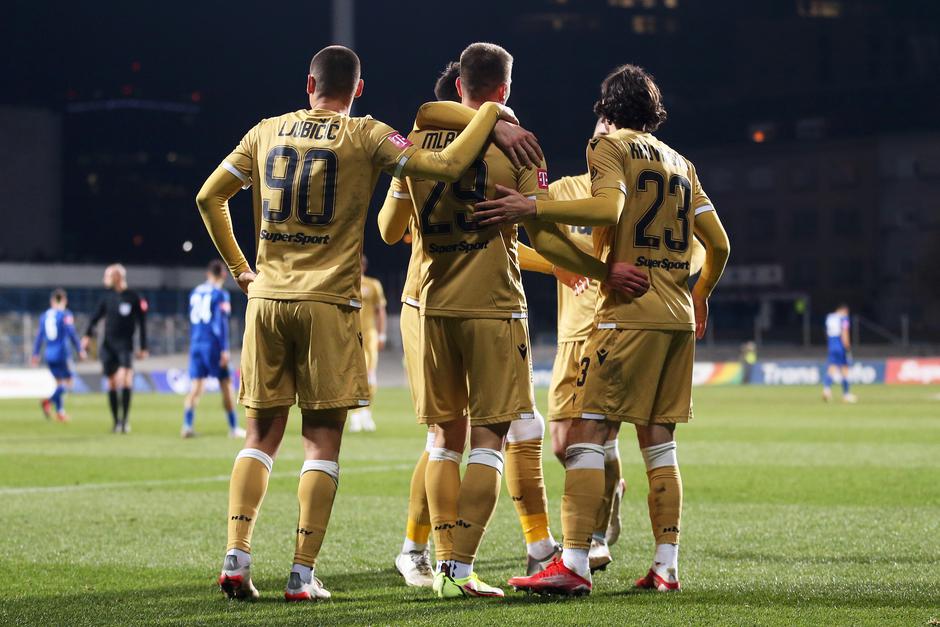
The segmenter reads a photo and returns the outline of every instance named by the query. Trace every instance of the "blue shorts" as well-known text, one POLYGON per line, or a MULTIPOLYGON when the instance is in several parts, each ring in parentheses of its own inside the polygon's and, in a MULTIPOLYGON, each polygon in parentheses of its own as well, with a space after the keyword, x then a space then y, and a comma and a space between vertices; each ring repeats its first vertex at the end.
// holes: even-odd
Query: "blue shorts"
POLYGON ((846 366, 850 365, 849 362, 848 356, 844 348, 834 349, 836 348, 830 348, 828 354, 827 365, 846 366))
POLYGON ((219 366, 221 351, 213 348, 195 348, 191 348, 190 357, 189 375, 191 379, 200 379, 209 377, 213 377, 222 380, 230 379, 230 373, 227 367, 224 368, 219 366))
POLYGON ((49 370, 55 379, 59 380, 64 379, 70 379, 74 376, 67 361, 58 361, 54 362, 48 362, 48 366, 49 370))

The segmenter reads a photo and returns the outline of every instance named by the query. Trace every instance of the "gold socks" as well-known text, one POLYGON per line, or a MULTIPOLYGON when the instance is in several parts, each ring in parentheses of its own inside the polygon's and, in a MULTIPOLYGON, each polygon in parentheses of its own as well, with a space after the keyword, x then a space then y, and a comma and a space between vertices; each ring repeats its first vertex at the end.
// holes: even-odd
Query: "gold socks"
POLYGON ((294 563, 310 567, 314 566, 322 544, 329 521, 338 483, 339 468, 337 462, 322 460, 308 460, 303 463, 298 489, 299 512, 296 536, 294 563))
POLYGON ((236 457, 230 480, 228 515, 228 537, 227 550, 236 549, 249 552, 252 532, 258 512, 266 492, 269 477, 273 463, 272 457, 257 449, 243 449, 236 457))

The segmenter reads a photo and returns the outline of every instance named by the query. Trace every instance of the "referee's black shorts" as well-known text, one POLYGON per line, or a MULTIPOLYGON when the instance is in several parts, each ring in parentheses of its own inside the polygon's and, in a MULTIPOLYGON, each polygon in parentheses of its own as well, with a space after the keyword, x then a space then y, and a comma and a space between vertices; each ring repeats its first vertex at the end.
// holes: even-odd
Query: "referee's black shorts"
POLYGON ((120 368, 133 368, 133 349, 129 346, 117 346, 107 343, 103 343, 100 352, 100 358, 103 366, 104 374, 109 377, 113 375, 120 368))

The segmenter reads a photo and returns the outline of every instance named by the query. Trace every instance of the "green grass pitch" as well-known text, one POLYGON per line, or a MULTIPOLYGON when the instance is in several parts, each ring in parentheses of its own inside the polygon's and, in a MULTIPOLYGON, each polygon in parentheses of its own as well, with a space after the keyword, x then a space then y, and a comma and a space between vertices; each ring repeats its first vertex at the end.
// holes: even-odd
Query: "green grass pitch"
MULTIPOLYGON (((224 552, 227 476, 240 443, 227 439, 217 396, 204 399, 197 416, 198 439, 179 440, 180 397, 138 394, 134 399, 132 435, 111 436, 105 400, 100 394, 68 397, 71 425, 45 423, 34 401, 0 401, 0 624, 45 625, 104 624, 466 624, 731 625, 936 624, 940 616, 940 387, 858 387, 859 405, 823 404, 816 388, 703 388, 696 391, 696 420, 679 428, 679 455, 685 487, 681 565, 683 592, 671 596, 633 592, 631 582, 646 571, 652 551, 644 469, 631 431, 620 438, 628 490, 623 507, 624 531, 609 569, 595 577, 595 593, 581 600, 528 597, 508 590, 506 600, 437 601, 428 590, 406 588, 391 566, 403 532, 410 472, 424 442, 404 389, 381 390, 376 405, 377 434, 347 434, 342 455, 340 489, 317 571, 334 597, 330 603, 288 606, 281 597, 293 550, 297 473, 303 463, 296 420, 278 458, 253 542, 254 577, 263 599, 252 605, 226 601, 213 584, 224 552)), ((524 547, 515 513, 504 491, 478 558, 477 570, 485 580, 496 584, 524 569, 524 547)), ((563 471, 548 451, 545 460, 553 529, 560 536, 559 508, 563 471)))

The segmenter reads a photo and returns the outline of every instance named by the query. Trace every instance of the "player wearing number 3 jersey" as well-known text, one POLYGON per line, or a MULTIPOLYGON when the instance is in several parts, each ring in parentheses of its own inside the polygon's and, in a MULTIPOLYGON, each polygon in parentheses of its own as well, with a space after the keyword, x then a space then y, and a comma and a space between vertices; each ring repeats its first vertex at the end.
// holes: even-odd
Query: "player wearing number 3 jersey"
POLYGON ((247 446, 237 456, 230 484, 228 520, 228 548, 219 582, 228 597, 252 598, 258 595, 250 580, 250 538, 276 452, 283 436, 289 408, 296 403, 302 408, 305 457, 298 492, 300 506, 294 561, 285 595, 288 600, 316 600, 330 596, 312 573, 323 540, 337 486, 339 447, 347 409, 367 404, 369 396, 360 325, 360 264, 365 216, 379 173, 385 171, 397 177, 408 175, 455 182, 478 155, 500 116, 515 121, 505 108, 493 102, 481 107, 471 124, 443 151, 420 150, 389 126, 369 117, 349 116, 352 100, 363 92, 359 59, 351 49, 332 45, 318 52, 311 62, 307 85, 310 108, 260 121, 206 181, 196 201, 211 236, 228 267, 249 298, 241 364, 240 401, 246 406, 247 446), (241 188, 251 186, 257 249, 257 275, 253 273, 233 235, 227 200, 241 188))

